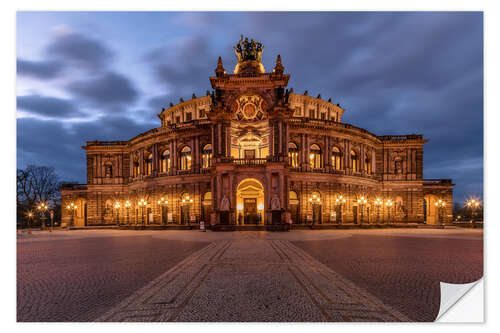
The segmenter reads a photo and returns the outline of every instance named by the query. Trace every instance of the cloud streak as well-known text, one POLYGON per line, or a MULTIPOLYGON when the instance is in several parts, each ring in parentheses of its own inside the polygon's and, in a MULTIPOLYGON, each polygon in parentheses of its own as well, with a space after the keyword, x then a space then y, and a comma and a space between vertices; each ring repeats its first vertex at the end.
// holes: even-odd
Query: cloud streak
MULTIPOLYGON (((19 36, 29 45, 30 38, 44 41, 44 46, 29 51, 30 58, 18 58, 18 84, 23 84, 23 94, 17 97, 18 109, 24 113, 18 121, 18 162, 21 167, 28 163, 55 165, 59 173, 69 179, 85 182, 84 153, 79 147, 87 140, 126 140, 159 124, 156 114, 170 103, 178 103, 180 96, 188 100, 193 92, 202 97, 210 86, 208 76, 214 75, 218 55, 222 56, 225 69, 231 74, 236 61, 232 47, 242 33, 264 43, 263 63, 267 71, 272 71, 277 54, 281 54, 285 70, 292 75, 288 86, 300 93, 307 89, 311 95, 319 94, 345 107, 344 121, 366 129, 378 135, 420 133, 429 140, 424 149, 424 176, 430 178, 452 178, 455 184, 455 200, 459 201, 471 194, 482 195, 483 125, 483 15, 478 12, 433 13, 429 12, 268 12, 203 13, 102 13, 91 17, 82 13, 61 14, 51 23, 55 26, 65 21, 70 27, 50 36, 40 32, 52 30, 50 26, 37 26, 28 31, 41 31, 33 36, 19 36), (90 114, 98 121, 75 123, 70 118, 90 114), (53 119, 43 121, 35 117, 43 117, 53 119)), ((19 15, 20 25, 26 27, 39 21, 24 19, 19 15)))

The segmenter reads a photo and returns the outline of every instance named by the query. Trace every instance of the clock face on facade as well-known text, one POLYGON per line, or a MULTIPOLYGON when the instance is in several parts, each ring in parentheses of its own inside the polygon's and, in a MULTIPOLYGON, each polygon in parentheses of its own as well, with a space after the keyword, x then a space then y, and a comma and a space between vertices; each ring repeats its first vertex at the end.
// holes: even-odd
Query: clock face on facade
POLYGON ((260 120, 264 118, 267 108, 267 104, 264 99, 257 95, 241 95, 235 100, 231 106, 231 109, 233 113, 233 119, 236 120, 245 121, 260 120))

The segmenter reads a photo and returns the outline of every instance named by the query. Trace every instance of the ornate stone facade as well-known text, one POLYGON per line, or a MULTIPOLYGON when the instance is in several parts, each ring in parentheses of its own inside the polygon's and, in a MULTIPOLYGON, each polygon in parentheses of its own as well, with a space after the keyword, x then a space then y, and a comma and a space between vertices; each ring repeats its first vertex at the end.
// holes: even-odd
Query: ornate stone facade
POLYGON ((210 78, 212 90, 202 97, 196 97, 165 109, 158 115, 162 125, 126 141, 90 141, 84 146, 87 156, 87 185, 65 184, 62 189, 63 208, 70 202, 76 202, 78 208, 72 221, 71 212, 63 210, 63 221, 78 226, 111 224, 168 225, 191 224, 203 221, 214 225, 243 224, 280 225, 291 221, 296 224, 418 222, 434 224, 452 221, 452 184, 450 179, 423 180, 423 145, 427 140, 420 135, 378 136, 358 127, 342 122, 343 109, 340 105, 307 94, 297 94, 287 87, 290 75, 286 74, 279 55, 273 72, 266 73, 261 62, 262 44, 242 39, 235 48, 238 59, 234 74, 227 74, 219 57, 215 76, 210 78), (434 205, 440 199, 446 202, 444 208, 434 205))

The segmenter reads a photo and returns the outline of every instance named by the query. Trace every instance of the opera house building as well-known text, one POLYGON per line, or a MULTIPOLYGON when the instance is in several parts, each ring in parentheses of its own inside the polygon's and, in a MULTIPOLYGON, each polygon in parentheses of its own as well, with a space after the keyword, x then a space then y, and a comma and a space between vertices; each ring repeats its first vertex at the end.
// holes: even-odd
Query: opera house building
POLYGON ((286 73, 279 54, 273 69, 267 73, 262 63, 263 45, 258 42, 242 38, 234 48, 238 61, 233 73, 228 74, 219 57, 214 76, 210 78, 211 89, 202 97, 193 96, 163 109, 159 115, 159 126, 125 141, 86 141, 87 184, 63 184, 62 189, 63 223, 73 226, 119 225, 123 227, 198 227, 200 223, 215 230, 243 228, 248 225, 271 230, 286 230, 291 226, 415 223, 439 224, 450 222, 452 218, 452 183, 450 179, 423 179, 423 149, 427 139, 420 135, 378 135, 342 121, 344 109, 338 104, 307 92, 295 93, 288 85, 290 74, 286 73))

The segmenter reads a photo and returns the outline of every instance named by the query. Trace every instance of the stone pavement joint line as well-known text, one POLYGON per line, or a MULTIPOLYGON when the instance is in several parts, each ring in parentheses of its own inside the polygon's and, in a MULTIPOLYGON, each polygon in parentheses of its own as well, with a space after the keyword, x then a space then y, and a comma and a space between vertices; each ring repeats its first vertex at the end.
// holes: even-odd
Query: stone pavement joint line
POLYGON ((289 242, 282 240, 258 240, 239 239, 228 241, 216 241, 190 256, 174 267, 127 298, 100 317, 96 321, 124 322, 128 321, 139 322, 173 321, 190 322, 197 321, 238 322, 284 322, 379 321, 411 321, 405 315, 385 304, 372 295, 355 285, 289 242))

